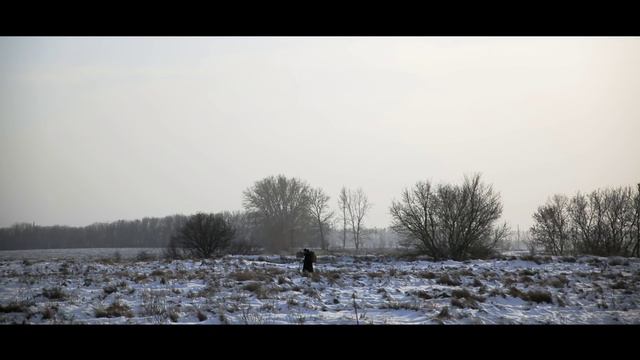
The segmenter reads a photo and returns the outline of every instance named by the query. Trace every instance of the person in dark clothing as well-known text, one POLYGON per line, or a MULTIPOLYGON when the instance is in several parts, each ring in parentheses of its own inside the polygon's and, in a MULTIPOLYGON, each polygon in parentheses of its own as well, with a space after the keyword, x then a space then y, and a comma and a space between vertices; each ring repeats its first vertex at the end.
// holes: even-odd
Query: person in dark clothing
POLYGON ((315 262, 316 258, 315 253, 305 248, 303 251, 303 257, 304 255, 303 264, 303 272, 313 272, 313 262, 315 262))

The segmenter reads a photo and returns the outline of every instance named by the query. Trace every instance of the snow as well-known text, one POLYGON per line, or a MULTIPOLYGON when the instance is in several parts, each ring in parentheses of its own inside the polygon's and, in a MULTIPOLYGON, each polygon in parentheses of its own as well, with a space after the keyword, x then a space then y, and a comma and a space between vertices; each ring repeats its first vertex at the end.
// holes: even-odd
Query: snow
POLYGON ((606 258, 584 257, 569 263, 557 257, 537 262, 519 258, 507 260, 442 261, 399 261, 389 257, 320 256, 312 276, 301 275, 299 260, 292 256, 229 256, 217 260, 136 261, 135 256, 122 256, 119 260, 103 257, 113 255, 115 250, 103 251, 101 257, 93 250, 84 254, 79 249, 71 255, 61 251, 36 256, 23 253, 0 252, 0 323, 149 324, 442 324, 640 324, 640 260, 631 258, 609 264, 606 258), (528 294, 549 295, 551 303, 531 301, 528 294), (102 312, 114 317, 96 317, 102 312))

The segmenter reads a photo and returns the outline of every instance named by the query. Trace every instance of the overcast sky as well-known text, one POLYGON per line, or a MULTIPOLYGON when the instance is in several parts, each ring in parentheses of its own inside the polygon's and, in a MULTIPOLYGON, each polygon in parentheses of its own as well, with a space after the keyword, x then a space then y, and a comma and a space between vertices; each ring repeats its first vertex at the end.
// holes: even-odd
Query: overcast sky
POLYGON ((362 187, 374 206, 365 224, 381 227, 390 225, 389 203, 405 188, 420 180, 461 183, 463 175, 478 172, 501 193, 504 206, 503 219, 516 228, 530 227, 532 214, 550 195, 640 183, 640 38, 264 38, 0 38, 0 227, 19 222, 73 225, 202 211, 212 212, 242 209, 242 191, 264 176, 280 174, 297 177, 326 190, 335 209, 340 186, 362 187))

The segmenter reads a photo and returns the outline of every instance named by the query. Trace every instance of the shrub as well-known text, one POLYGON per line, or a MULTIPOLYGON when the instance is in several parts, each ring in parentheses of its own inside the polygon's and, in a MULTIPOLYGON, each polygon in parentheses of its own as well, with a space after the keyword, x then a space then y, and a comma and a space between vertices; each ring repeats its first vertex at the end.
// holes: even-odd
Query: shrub
POLYGON ((392 228, 407 239, 409 245, 437 260, 451 258, 455 260, 463 260, 473 258, 487 258, 493 256, 503 244, 508 231, 506 224, 502 226, 494 226, 502 213, 502 205, 500 196, 493 188, 482 183, 480 173, 470 178, 465 176, 463 185, 449 184, 434 186, 428 181, 416 183, 413 188, 404 190, 400 201, 393 201, 391 208, 392 228))
POLYGON ((235 229, 227 222, 222 214, 209 214, 199 213, 190 217, 181 229, 172 237, 167 250, 167 254, 178 252, 177 247, 188 255, 198 258, 208 258, 214 256, 220 256, 226 253, 235 234, 235 229))

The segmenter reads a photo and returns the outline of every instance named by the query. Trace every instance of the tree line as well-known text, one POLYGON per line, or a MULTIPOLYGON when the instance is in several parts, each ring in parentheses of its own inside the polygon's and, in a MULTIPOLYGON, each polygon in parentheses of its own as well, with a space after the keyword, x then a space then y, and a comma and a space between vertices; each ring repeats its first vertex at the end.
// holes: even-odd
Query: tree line
POLYGON ((552 197, 543 205, 539 207, 533 215, 534 223, 530 230, 532 236, 531 243, 552 255, 565 255, 588 254, 603 256, 640 256, 640 183, 635 190, 631 186, 623 187, 598 189, 586 194, 579 192, 570 198, 562 194, 557 194, 552 197))
POLYGON ((40 226, 30 223, 19 223, 7 228, 0 228, 0 250, 36 249, 122 247, 165 247, 174 233, 184 225, 188 217, 184 215, 174 215, 161 218, 145 218, 131 221, 121 220, 109 223, 97 223, 82 227, 58 226, 40 226))
MULTIPOLYGON (((342 187, 334 204, 322 188, 313 187, 303 180, 282 175, 270 176, 257 181, 243 192, 243 210, 213 214, 175 215, 162 218, 145 218, 141 220, 93 224, 85 227, 39 226, 24 223, 0 230, 0 249, 108 247, 165 247, 169 256, 186 256, 209 257, 227 253, 290 252, 307 246, 327 250, 331 247, 353 248, 357 253, 375 238, 382 247, 394 242, 405 248, 412 248, 437 260, 446 259, 460 260, 495 256, 503 248, 511 231, 506 223, 499 222, 503 209, 500 194, 482 180, 480 174, 465 177, 461 184, 434 184, 429 181, 420 181, 402 191, 398 200, 394 200, 389 208, 392 221, 389 229, 371 229, 366 227, 366 218, 372 206, 363 189, 342 187)), ((530 230, 532 244, 553 255, 578 254, 640 256, 640 184, 637 191, 629 187, 598 190, 570 198, 556 194, 533 214, 534 224, 530 230)))

